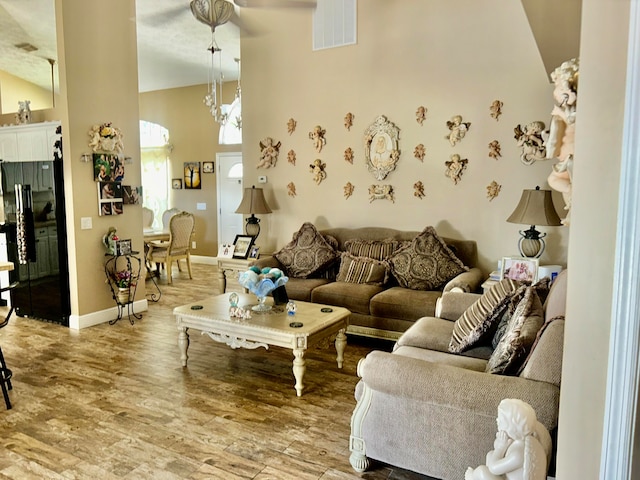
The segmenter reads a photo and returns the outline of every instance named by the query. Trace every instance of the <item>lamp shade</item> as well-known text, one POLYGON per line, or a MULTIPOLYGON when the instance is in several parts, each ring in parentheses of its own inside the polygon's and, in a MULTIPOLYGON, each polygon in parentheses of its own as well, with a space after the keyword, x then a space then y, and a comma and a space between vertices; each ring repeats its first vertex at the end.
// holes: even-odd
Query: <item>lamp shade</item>
POLYGON ((265 199, 263 189, 253 186, 250 188, 245 188, 244 191, 242 201, 234 213, 249 214, 267 214, 272 212, 265 199))
POLYGON ((507 222, 512 223, 529 225, 550 226, 561 226, 561 221, 553 204, 551 190, 541 190, 538 186, 536 189, 527 189, 523 190, 522 195, 518 204, 512 214, 508 217, 507 222))

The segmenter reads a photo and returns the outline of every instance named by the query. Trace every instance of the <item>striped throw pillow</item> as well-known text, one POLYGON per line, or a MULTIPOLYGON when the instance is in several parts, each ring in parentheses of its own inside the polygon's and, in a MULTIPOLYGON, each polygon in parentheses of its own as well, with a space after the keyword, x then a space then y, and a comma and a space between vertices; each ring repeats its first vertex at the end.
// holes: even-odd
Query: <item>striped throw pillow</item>
POLYGON ((365 257, 356 257, 347 252, 343 252, 341 256, 341 260, 339 272, 336 279, 338 282, 342 282, 358 284, 379 285, 380 286, 386 283, 388 279, 388 271, 389 267, 388 263, 384 261, 380 261, 365 257))
POLYGON ((450 353, 461 353, 472 347, 481 341, 501 319, 508 306, 510 299, 521 284, 517 281, 506 278, 494 285, 466 310, 455 323, 449 346, 450 353))
POLYGON ((344 250, 356 257, 366 257, 381 261, 386 259, 400 246, 400 242, 392 239, 384 240, 371 240, 349 239, 344 244, 344 250))

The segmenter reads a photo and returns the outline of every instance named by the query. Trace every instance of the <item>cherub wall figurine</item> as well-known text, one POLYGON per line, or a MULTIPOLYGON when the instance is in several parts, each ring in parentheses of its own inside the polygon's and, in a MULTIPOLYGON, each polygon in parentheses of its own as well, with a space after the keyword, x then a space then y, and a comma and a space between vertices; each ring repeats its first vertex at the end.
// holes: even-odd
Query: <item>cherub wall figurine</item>
POLYGON ((290 135, 295 131, 297 123, 293 118, 290 118, 287 122, 287 131, 289 134, 290 135))
POLYGON ((487 191, 487 199, 488 197, 490 202, 491 201, 499 195, 501 189, 501 185, 500 185, 494 180, 486 187, 487 191))
POLYGON ((525 125, 523 130, 520 124, 514 128, 514 137, 517 141, 517 145, 521 148, 521 153, 520 158, 523 163, 527 165, 531 165, 537 160, 543 160, 546 156, 546 149, 544 143, 543 134, 545 127, 544 121, 534 121, 525 125))
POLYGON ((344 125, 347 130, 350 131, 350 129, 353 125, 353 123, 354 115, 350 112, 346 114, 344 118, 344 125))
POLYGON ((414 152, 414 157, 419 160, 423 162, 426 152, 426 150, 423 144, 419 144, 415 147, 414 152))
POLYGON ((295 166, 296 160, 296 154, 294 150, 290 150, 287 154, 287 158, 288 162, 295 166))
POLYGON ((445 175, 453 181, 455 185, 460 181, 463 173, 467 166, 468 159, 461 159, 460 155, 456 154, 450 156, 451 160, 445 162, 446 167, 445 175))
POLYGON ((323 163, 320 159, 316 159, 310 166, 310 172, 313 173, 313 178, 314 182, 318 185, 326 178, 326 174, 325 170, 326 166, 326 163, 323 163))
POLYGON ((370 203, 375 200, 384 199, 390 200, 395 204, 394 191, 392 185, 371 185, 368 190, 369 195, 370 203))
POLYGON ((324 136, 326 134, 326 130, 321 127, 322 126, 317 125, 313 129, 309 134, 309 138, 313 141, 314 147, 319 154, 326 143, 326 140, 324 136))
POLYGON ((501 109, 503 105, 503 102, 499 100, 494 100, 489 108, 490 110, 490 116, 496 120, 497 121, 499 120, 499 116, 502 114, 501 109))
POLYGON ((470 122, 462 122, 462 117, 459 115, 457 115, 452 117, 451 121, 447 121, 446 124, 450 131, 450 133, 444 138, 448 139, 451 146, 454 146, 465 137, 466 133, 469 129, 471 124, 470 122))
POLYGON ((421 181, 417 181, 413 186, 414 190, 414 194, 417 198, 421 199, 425 196, 424 187, 423 183, 421 181))
POLYGON ((426 118, 427 108, 423 106, 419 106, 417 109, 416 114, 416 120, 418 124, 422 126, 424 121, 426 118))
POLYGON ((488 144, 489 151, 488 156, 497 160, 501 155, 501 146, 498 140, 494 140, 488 144))
POLYGON ((546 480, 552 445, 550 434, 542 424, 537 420, 535 412, 530 405, 518 399, 503 399, 498 406, 497 431, 494 443, 494 449, 488 452, 486 456, 486 465, 481 465, 475 468, 469 467, 465 473, 465 480, 546 480))
POLYGON ((267 137, 258 143, 261 149, 261 156, 257 166, 257 168, 270 168, 276 164, 280 146, 281 146, 281 141, 274 144, 274 140, 270 137, 267 137))
POLYGON ((345 150, 344 155, 345 162, 346 161, 350 163, 353 164, 354 153, 352 149, 349 147, 345 150))
POLYGON ((296 188, 294 183, 292 182, 290 182, 287 186, 287 192, 289 196, 294 197, 296 196, 296 188))
POLYGON ((26 100, 22 101, 18 101, 19 107, 18 111, 15 115, 16 123, 19 124, 27 124, 31 122, 30 100, 26 100))
POLYGON ((351 184, 351 182, 348 182, 344 185, 343 190, 345 199, 348 199, 353 193, 355 188, 354 185, 351 184))
POLYGON ((553 93, 554 104, 548 138, 545 145, 547 159, 555 158, 559 161, 552 166, 552 171, 547 180, 551 188, 562 193, 565 204, 566 216, 561 222, 565 225, 569 225, 572 189, 572 177, 574 154, 575 121, 577 102, 577 93, 579 74, 579 59, 575 58, 562 63, 550 76, 555 85, 553 93))

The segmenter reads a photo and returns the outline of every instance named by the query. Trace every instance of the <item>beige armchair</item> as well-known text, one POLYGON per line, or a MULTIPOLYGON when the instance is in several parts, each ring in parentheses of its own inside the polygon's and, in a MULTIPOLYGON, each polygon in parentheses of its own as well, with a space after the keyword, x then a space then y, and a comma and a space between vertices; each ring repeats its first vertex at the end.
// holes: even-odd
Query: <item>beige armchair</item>
POLYGON ((146 257, 149 264, 166 264, 168 284, 172 284, 172 271, 171 266, 174 259, 178 266, 179 271, 181 271, 180 259, 186 259, 189 276, 190 280, 192 276, 190 257, 191 240, 194 232, 195 222, 194 215, 187 212, 181 212, 172 216, 169 222, 169 232, 170 236, 168 241, 155 241, 149 242, 149 249, 146 257))

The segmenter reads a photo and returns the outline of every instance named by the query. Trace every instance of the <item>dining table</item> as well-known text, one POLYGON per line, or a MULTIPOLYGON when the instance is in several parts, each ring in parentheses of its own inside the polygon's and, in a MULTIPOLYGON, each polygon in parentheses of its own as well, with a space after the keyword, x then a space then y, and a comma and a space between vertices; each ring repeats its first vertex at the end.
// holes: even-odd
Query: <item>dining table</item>
POLYGON ((161 296, 161 291, 154 277, 155 275, 159 275, 158 271, 153 269, 153 267, 149 262, 147 258, 147 253, 149 249, 149 244, 154 241, 169 241, 170 237, 170 234, 168 230, 160 229, 145 228, 143 231, 145 266, 147 271, 146 278, 151 279, 158 293, 151 294, 151 301, 158 301, 161 296))

